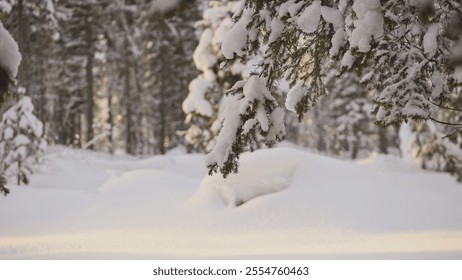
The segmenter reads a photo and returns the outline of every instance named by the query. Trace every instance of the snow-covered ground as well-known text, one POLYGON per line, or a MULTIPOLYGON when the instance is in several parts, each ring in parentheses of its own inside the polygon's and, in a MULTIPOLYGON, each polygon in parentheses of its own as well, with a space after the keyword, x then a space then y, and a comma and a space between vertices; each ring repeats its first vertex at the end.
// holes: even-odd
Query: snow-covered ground
POLYGON ((348 162, 325 157, 286 147, 243 155, 239 174, 224 180, 220 176, 207 177, 203 155, 186 155, 178 151, 142 160, 74 150, 51 146, 41 169, 33 177, 30 186, 10 186, 11 193, 7 198, 0 197, 0 259, 71 258, 147 259, 158 258, 315 258, 320 259, 341 258, 462 258, 462 186, 448 175, 423 171, 413 164, 394 157, 378 156, 355 162, 348 162))

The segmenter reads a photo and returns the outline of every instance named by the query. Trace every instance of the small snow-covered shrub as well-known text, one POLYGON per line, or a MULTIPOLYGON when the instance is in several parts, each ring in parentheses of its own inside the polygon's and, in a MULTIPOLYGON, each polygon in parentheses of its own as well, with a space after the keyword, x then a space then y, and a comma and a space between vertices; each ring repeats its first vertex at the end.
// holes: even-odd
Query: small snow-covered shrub
MULTIPOLYGON (((19 51, 18 45, 11 35, 4 27, 2 22, 0 20, 0 108, 2 107, 4 102, 5 96, 8 93, 10 84, 15 77, 16 76, 21 59, 21 55, 19 51)), ((5 186, 6 184, 6 179, 0 174, 0 194, 8 195, 9 191, 5 186)))
POLYGON ((30 97, 25 96, 20 99, 18 103, 13 106, 4 113, 0 125, 0 169, 3 175, 9 180, 16 179, 18 186, 22 183, 27 184, 33 171, 35 166, 39 163, 46 148, 46 142, 43 136, 43 124, 33 113, 34 108, 30 97))

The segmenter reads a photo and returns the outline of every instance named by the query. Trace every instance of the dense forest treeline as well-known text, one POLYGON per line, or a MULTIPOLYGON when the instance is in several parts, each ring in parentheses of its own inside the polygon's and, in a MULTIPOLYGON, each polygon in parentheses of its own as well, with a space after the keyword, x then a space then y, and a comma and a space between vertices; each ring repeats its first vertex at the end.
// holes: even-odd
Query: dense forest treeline
POLYGON ((59 144, 108 151, 122 149, 131 154, 162 153, 182 142, 175 132, 184 128, 184 115, 181 109, 181 103, 187 95, 189 81, 197 74, 191 58, 198 39, 193 25, 201 16, 199 7, 195 1, 187 1, 173 12, 166 14, 154 8, 156 3, 136 0, 96 1, 51 0, 35 1, 20 0, 16 1, 2 1, 1 20, 18 43, 22 58, 17 79, 17 86, 13 90, 10 102, 14 103, 23 95, 31 96, 35 109, 35 114, 44 124, 47 141, 51 144, 59 144))

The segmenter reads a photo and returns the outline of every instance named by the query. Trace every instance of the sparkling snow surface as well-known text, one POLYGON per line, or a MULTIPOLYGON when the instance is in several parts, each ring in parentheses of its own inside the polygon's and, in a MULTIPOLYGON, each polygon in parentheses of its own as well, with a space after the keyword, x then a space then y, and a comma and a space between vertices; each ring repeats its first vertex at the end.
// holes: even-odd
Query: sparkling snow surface
POLYGON ((84 258, 135 259, 158 258, 430 258, 462 258, 462 186, 448 175, 422 171, 413 164, 393 157, 377 156, 355 162, 346 162, 321 156, 290 148, 277 148, 243 155, 239 174, 224 180, 218 176, 207 177, 202 155, 185 155, 178 151, 144 160, 51 147, 48 152, 45 163, 32 179, 30 186, 11 186, 11 195, 0 199, 0 259, 42 258, 46 259, 67 258, 80 259, 84 258))

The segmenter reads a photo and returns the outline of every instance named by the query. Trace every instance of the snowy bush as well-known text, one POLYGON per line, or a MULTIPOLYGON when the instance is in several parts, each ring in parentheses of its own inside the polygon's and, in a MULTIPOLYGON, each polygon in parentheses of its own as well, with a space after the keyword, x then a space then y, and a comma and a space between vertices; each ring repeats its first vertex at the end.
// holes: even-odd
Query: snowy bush
POLYGON ((0 125, 0 159, 1 157, 0 169, 5 177, 10 180, 15 179, 18 185, 22 183, 27 184, 36 164, 40 162, 41 157, 46 148, 46 142, 43 136, 43 124, 33 113, 34 108, 30 97, 25 96, 18 100, 20 101, 4 113, 0 125))
MULTIPOLYGON (((0 110, 3 105, 5 97, 4 97, 8 92, 11 81, 16 77, 18 69, 21 59, 21 55, 17 44, 8 31, 3 27, 3 23, 0 21, 0 110)), ((10 191, 5 187, 6 183, 6 179, 0 174, 0 193, 7 195, 10 191)), ((7 4, 3 3, 1 9, 3 10, 9 7, 7 4)))

